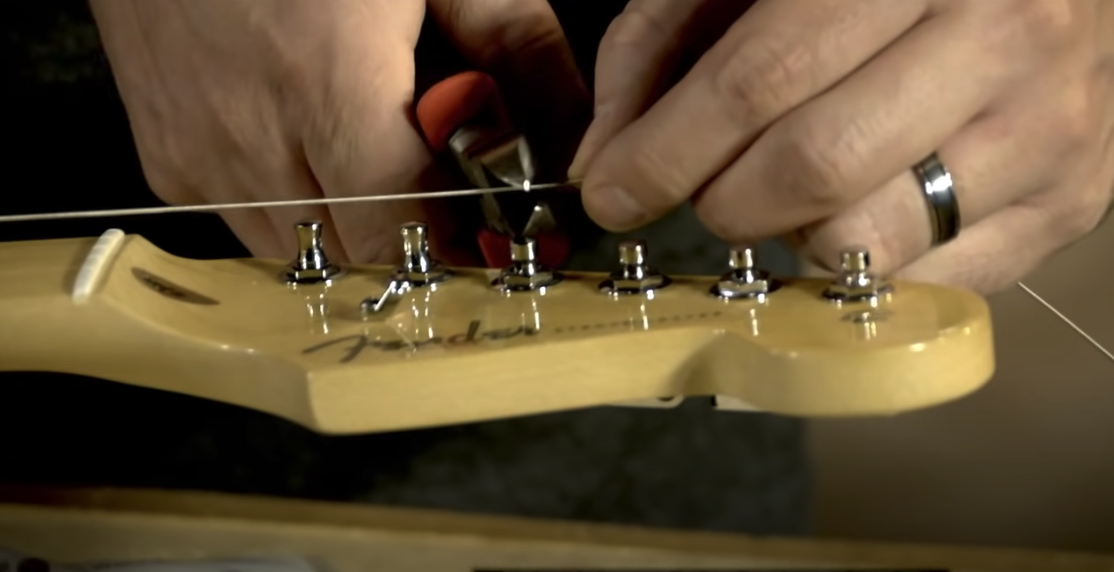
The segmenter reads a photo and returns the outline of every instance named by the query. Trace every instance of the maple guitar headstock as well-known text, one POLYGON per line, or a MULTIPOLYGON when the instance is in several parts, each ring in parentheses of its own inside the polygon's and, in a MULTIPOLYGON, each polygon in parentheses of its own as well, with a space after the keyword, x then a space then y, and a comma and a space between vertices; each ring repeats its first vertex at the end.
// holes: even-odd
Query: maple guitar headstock
POLYGON ((974 293, 936 285, 882 282, 868 274, 866 252, 846 252, 844 273, 836 281, 809 279, 774 281, 755 268, 749 250, 732 251, 732 270, 721 277, 667 277, 644 265, 645 243, 623 243, 615 274, 553 273, 536 263, 535 244, 527 240, 512 244, 514 264, 507 270, 447 269, 429 258, 424 224, 403 227, 404 266, 332 266, 320 250, 320 224, 299 226, 302 249, 294 263, 261 259, 189 260, 166 253, 139 236, 110 231, 98 238, 0 243, 0 370, 74 373, 202 397, 268 412, 324 433, 361 433, 451 424, 604 405, 673 406, 685 396, 712 396, 719 407, 801 416, 888 415, 947 402, 976 390, 992 376, 994 363, 990 315, 985 301, 974 293))

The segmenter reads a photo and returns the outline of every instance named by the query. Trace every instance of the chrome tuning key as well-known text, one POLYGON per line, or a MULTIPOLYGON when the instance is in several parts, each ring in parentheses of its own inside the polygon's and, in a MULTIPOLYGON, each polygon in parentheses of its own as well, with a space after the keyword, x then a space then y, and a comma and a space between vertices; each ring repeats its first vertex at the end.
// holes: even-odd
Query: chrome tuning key
POLYGON ((508 292, 535 291, 558 283, 562 280, 562 276, 537 261, 537 241, 531 237, 516 237, 511 242, 511 256, 512 264, 501 272, 500 276, 494 281, 492 285, 508 292))
POLYGON ((825 297, 838 303, 847 302, 861 302, 865 301, 874 302, 880 297, 893 291, 892 285, 879 278, 875 277, 870 271, 870 261, 869 252, 863 248, 855 247, 841 251, 841 269, 835 280, 824 292, 825 297))
POLYGON ((651 268, 647 263, 648 248, 644 240, 629 240, 619 243, 619 253, 620 269, 609 276, 608 280, 603 281, 599 286, 601 291, 613 295, 624 295, 645 293, 667 287, 671 282, 669 277, 651 268))
POLYGON ((298 246, 298 255, 287 267, 281 277, 287 284, 294 285, 328 283, 338 278, 344 274, 343 270, 329 261, 323 249, 321 235, 323 224, 317 220, 298 223, 295 228, 298 246))
POLYGON ((365 314, 381 312, 387 302, 413 288, 429 286, 444 282, 452 277, 452 272, 430 256, 428 241, 428 226, 423 223, 412 222, 402 225, 401 230, 402 244, 404 257, 403 262, 392 274, 383 295, 377 298, 368 298, 361 303, 361 309, 365 314))
POLYGON ((732 270, 722 276, 718 282, 710 288, 711 293, 721 298, 728 299, 752 299, 763 300, 765 296, 778 289, 781 285, 778 281, 771 279, 769 273, 758 268, 756 264, 755 249, 748 247, 731 249, 729 255, 729 263, 732 270))

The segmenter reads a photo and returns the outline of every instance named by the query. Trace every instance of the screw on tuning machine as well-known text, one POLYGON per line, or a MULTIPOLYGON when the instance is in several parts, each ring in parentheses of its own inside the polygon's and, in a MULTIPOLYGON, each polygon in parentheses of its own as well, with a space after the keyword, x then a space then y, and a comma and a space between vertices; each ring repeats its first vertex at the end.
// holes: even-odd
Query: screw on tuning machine
POLYGON ((429 286, 444 282, 453 276, 452 272, 430 256, 428 240, 428 227, 425 223, 412 222, 402 225, 401 232, 404 260, 391 275, 384 294, 377 298, 368 298, 361 303, 361 308, 364 313, 373 313, 381 311, 389 300, 413 288, 429 286))
POLYGON ((765 296, 779 288, 781 283, 770 278, 769 273, 758 268, 756 264, 754 248, 731 248, 729 255, 729 262, 732 270, 722 276, 716 284, 711 287, 711 293, 721 298, 728 299, 737 299, 741 298, 763 300, 765 296))
POLYGON ((624 295, 645 293, 666 287, 672 282, 669 277, 651 268, 647 263, 648 248, 644 240, 628 240, 620 243, 619 248, 620 269, 612 274, 599 285, 600 291, 614 295, 624 295))
POLYGON ((323 250, 321 235, 323 224, 317 220, 298 223, 295 228, 298 246, 298 255, 287 267, 281 277, 284 281, 291 285, 327 283, 338 278, 344 274, 343 270, 329 261, 323 250))
POLYGON ((501 272, 500 276, 494 281, 492 285, 508 292, 534 291, 557 284, 562 280, 562 276, 537 261, 537 241, 531 237, 517 237, 510 242, 512 264, 501 272))
POLYGON ((876 277, 869 271, 870 263, 869 253, 866 249, 858 247, 852 247, 841 252, 841 270, 833 282, 824 292, 825 297, 837 303, 850 302, 874 302, 880 297, 893 292, 892 286, 881 279, 876 277))

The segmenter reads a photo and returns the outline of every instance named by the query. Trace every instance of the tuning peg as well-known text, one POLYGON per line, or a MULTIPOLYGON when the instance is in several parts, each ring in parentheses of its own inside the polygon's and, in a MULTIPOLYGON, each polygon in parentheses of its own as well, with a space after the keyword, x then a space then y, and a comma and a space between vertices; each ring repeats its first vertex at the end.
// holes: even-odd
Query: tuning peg
POLYGON ((610 275, 609 279, 600 284, 601 291, 611 294, 631 294, 644 293, 667 287, 671 282, 669 277, 655 270, 647 264, 648 247, 644 240, 627 240, 620 243, 619 248, 619 255, 620 269, 610 275))
POLYGON ((343 274, 343 270, 329 261, 323 249, 321 234, 323 224, 318 221, 305 221, 297 224, 295 228, 298 245, 298 255, 288 266, 282 277, 289 284, 304 284, 327 283, 338 278, 343 274))
POLYGON ((361 303, 361 308, 364 314, 380 312, 389 300, 413 288, 433 285, 448 280, 453 276, 452 272, 429 255, 428 225, 418 222, 408 222, 400 227, 403 255, 403 262, 391 276, 384 294, 378 297, 368 298, 361 303))
POLYGON ((835 280, 824 292, 824 296, 836 302, 848 302, 871 301, 876 300, 879 296, 891 293, 893 289, 891 285, 873 275, 870 271, 870 260, 869 251, 862 247, 850 247, 840 253, 841 269, 835 280))
POLYGON ((507 291, 532 291, 557 284, 562 280, 562 276, 537 261, 537 244, 536 239, 529 237, 517 237, 511 241, 510 251, 512 264, 501 272, 499 277, 492 284, 507 291))
POLYGON ((711 289, 711 293, 722 298, 730 299, 741 298, 762 298, 780 287, 780 283, 770 278, 769 273, 758 268, 756 262, 755 249, 748 247, 730 249, 729 255, 729 264, 732 270, 722 276, 718 282, 711 289))

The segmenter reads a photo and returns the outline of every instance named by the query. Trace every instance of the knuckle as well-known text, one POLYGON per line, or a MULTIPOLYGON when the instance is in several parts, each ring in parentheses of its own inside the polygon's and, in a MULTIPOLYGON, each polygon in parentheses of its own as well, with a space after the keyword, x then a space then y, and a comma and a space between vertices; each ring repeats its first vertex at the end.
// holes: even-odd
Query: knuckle
POLYGON ((600 53, 604 54, 613 50, 641 48, 658 38, 667 37, 671 35, 670 27, 665 25, 655 11, 646 8, 645 2, 631 2, 625 10, 610 23, 602 39, 600 53))
POLYGON ((1050 1, 1046 0, 1025 0, 1014 4, 1014 20, 1019 30, 1023 32, 1029 41, 1037 41, 1045 45, 1058 45, 1072 39, 1080 21, 1080 14, 1075 2, 1050 1))
POLYGON ((1109 197, 1103 194, 1095 193, 1090 194, 1074 204, 1074 206, 1055 219, 1054 225, 1057 234, 1070 241, 1076 240, 1086 236, 1096 230, 1106 217, 1110 204, 1109 197))
POLYGON ((1081 15, 1073 2, 1067 2, 1043 0, 1022 0, 998 5, 984 5, 991 12, 983 16, 998 22, 993 26, 983 26, 984 40, 987 44, 1012 57, 1016 57, 1019 49, 1036 54, 1062 47, 1077 39, 1081 15))
POLYGON ((823 207, 841 205, 846 199, 852 177, 858 163, 856 145, 853 141, 856 137, 849 128, 844 135, 830 135, 822 128, 809 127, 799 129, 783 143, 780 155, 769 167, 781 171, 782 190, 792 201, 801 201, 823 207))
POLYGON ((1067 91, 1065 96, 1058 109, 1057 130, 1065 152, 1073 155, 1094 145, 1099 134, 1098 128, 1101 122, 1097 120, 1095 105, 1088 89, 1072 89, 1067 91))
POLYGON ((164 144, 152 144, 145 138, 137 138, 136 148, 141 170, 148 187, 159 198, 171 205, 185 205, 190 199, 189 189, 197 187, 200 181, 196 180, 200 170, 188 168, 190 161, 178 144, 168 141, 164 144))
POLYGON ((754 41, 740 47, 722 66, 714 76, 713 88, 725 105, 728 113, 743 125, 762 124, 770 119, 781 115, 796 104, 802 91, 802 83, 810 77, 813 58, 805 48, 775 46, 765 41, 754 41))

